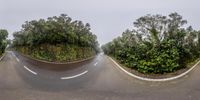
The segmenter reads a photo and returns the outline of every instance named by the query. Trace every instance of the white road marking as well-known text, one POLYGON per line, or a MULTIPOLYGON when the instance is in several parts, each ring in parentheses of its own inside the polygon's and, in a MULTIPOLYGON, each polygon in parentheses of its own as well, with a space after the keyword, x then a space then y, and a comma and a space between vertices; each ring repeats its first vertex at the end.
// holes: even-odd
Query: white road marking
POLYGON ((16 57, 14 53, 12 51, 12 55, 15 57, 16 57))
POLYGON ((65 80, 66 79, 70 79, 78 77, 87 73, 89 71, 87 70, 79 74, 72 76, 66 77, 62 77, 59 79, 65 80))
POLYGON ((100 53, 100 55, 103 55, 105 53, 100 53))
POLYGON ((30 72, 35 75, 37 75, 37 73, 29 69, 28 67, 24 66, 24 68, 30 72))
POLYGON ((5 52, 0 59, 0 61, 4 58, 5 54, 5 52))
POLYGON ((19 62, 20 61, 16 56, 16 60, 19 62))
POLYGON ((16 59, 19 63, 20 61, 12 51, 12 54, 16 59))
POLYGON ((97 62, 93 65, 95 66, 99 63, 97 62))

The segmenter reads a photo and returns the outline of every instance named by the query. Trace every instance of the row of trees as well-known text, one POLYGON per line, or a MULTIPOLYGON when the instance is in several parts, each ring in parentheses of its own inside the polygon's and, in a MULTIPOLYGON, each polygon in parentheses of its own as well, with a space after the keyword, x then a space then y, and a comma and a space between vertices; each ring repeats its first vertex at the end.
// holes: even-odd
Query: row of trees
POLYGON ((57 17, 57 16, 47 18, 47 20, 43 19, 36 20, 30 21, 31 22, 27 21, 22 26, 22 27, 21 31, 16 32, 12 35, 14 36, 13 45, 17 50, 23 53, 28 54, 32 56, 37 58, 51 61, 55 60, 56 61, 67 61, 76 60, 84 58, 95 55, 98 51, 98 44, 96 35, 92 34, 90 30, 90 26, 88 23, 84 24, 80 21, 72 21, 72 19, 68 16, 64 14, 61 14, 61 15, 57 17), (72 56, 70 56, 66 54, 70 54, 72 56))
POLYGON ((8 31, 4 29, 0 29, 0 57, 5 51, 5 47, 6 49, 7 43, 6 39, 8 36, 8 31))
POLYGON ((139 71, 143 73, 166 73, 175 71, 182 68, 186 67, 188 63, 192 62, 200 57, 200 31, 196 31, 190 26, 187 28, 182 27, 188 22, 182 18, 182 16, 177 13, 172 13, 167 16, 157 15, 148 15, 141 17, 134 22, 135 29, 131 30, 127 30, 123 32, 121 37, 119 37, 108 43, 102 46, 103 52, 114 57, 121 63, 128 67, 139 71))

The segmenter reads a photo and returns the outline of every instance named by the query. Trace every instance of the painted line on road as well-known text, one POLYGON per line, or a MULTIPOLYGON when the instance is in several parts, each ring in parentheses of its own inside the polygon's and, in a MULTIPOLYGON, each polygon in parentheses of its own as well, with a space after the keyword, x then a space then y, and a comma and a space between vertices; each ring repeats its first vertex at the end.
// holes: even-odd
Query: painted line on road
POLYGON ((17 56, 16 58, 16 56, 12 51, 12 54, 16 59, 19 63, 21 61, 19 60, 17 56))
POLYGON ((16 59, 19 63, 21 61, 16 57, 16 59))
POLYGON ((0 59, 0 61, 3 59, 6 54, 4 53, 0 59))
POLYGON ((104 55, 104 53, 100 53, 100 55, 104 55))
POLYGON ((24 66, 24 68, 30 72, 35 75, 37 75, 37 73, 29 69, 28 67, 24 66))
POLYGON ((153 79, 149 78, 141 77, 129 72, 123 68, 115 61, 110 57, 108 56, 111 61, 115 63, 113 64, 116 64, 119 69, 120 69, 130 76, 140 80, 146 81, 161 82, 174 80, 180 78, 184 76, 194 69, 200 62, 200 60, 192 67, 190 69, 183 73, 179 75, 173 77, 160 79, 153 79))
POLYGON ((97 62, 93 65, 95 66, 99 63, 97 62))
POLYGON ((16 56, 12 51, 12 55, 16 58, 18 58, 16 56))
POLYGON ((14 53, 12 52, 11 52, 14 57, 16 57, 14 53))
POLYGON ((87 73, 89 71, 87 70, 79 74, 73 76, 65 77, 64 77, 59 78, 63 80, 75 78, 83 75, 87 73))

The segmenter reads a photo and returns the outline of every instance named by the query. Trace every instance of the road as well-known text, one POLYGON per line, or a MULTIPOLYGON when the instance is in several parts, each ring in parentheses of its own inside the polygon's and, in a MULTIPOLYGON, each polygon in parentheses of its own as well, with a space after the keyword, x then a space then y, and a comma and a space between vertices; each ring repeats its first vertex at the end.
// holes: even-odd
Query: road
POLYGON ((0 63, 0 100, 200 100, 200 64, 194 70, 184 77, 179 79, 167 82, 151 82, 141 81, 133 78, 127 75, 122 71, 108 58, 104 55, 101 54, 95 57, 94 59, 87 63, 82 64, 78 67, 70 69, 58 70, 54 70, 42 68, 44 65, 29 62, 22 56, 16 55, 11 52, 7 52, 7 53, 0 63))

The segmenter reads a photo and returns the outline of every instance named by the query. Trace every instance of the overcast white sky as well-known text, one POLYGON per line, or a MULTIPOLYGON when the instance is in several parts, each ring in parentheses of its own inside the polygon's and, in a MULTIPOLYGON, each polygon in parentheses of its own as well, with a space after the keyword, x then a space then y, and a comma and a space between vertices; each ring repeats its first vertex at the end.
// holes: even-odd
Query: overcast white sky
POLYGON ((69 15, 72 19, 76 20, 80 20, 86 23, 90 23, 93 33, 97 35, 99 43, 102 44, 106 43, 110 41, 114 38, 121 35, 122 32, 128 28, 133 28, 133 22, 138 18, 144 15, 149 14, 160 14, 167 15, 172 12, 177 12, 183 16, 183 18, 188 20, 188 24, 193 26, 196 29, 200 30, 200 5, 199 7, 200 1, 198 0, 0 0, 0 28, 4 28, 8 30, 10 34, 9 33, 9 38, 12 38, 12 33, 21 29, 21 25, 26 21, 42 18, 46 18, 52 16, 58 16, 62 13, 69 15))

